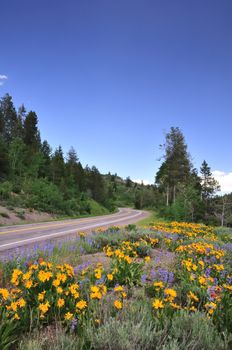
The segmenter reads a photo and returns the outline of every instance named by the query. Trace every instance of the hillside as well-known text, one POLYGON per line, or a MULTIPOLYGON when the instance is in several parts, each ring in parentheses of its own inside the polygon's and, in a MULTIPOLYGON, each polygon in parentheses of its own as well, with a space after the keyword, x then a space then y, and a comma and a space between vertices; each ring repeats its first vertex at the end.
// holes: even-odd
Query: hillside
POLYGON ((61 215, 73 216, 102 214, 114 211, 117 206, 129 206, 138 208, 151 207, 155 204, 156 190, 154 186, 145 186, 134 183, 129 177, 125 180, 116 175, 109 174, 105 175, 100 173, 96 166, 82 166, 76 151, 72 146, 65 156, 61 144, 53 151, 47 140, 41 140, 37 114, 33 111, 27 112, 25 106, 21 106, 16 110, 11 96, 7 93, 0 101, 0 204, 5 207, 21 208, 21 212, 29 208, 29 213, 34 211, 45 212, 56 216, 61 215))

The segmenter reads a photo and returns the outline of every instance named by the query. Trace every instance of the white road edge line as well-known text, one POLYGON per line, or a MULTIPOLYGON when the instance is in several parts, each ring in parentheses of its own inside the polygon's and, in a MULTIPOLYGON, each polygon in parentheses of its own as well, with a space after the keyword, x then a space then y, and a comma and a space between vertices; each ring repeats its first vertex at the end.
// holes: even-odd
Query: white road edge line
MULTIPOLYGON (((8 229, 12 230, 12 228, 17 229, 17 228, 24 229, 28 229, 32 228, 37 225, 45 225, 49 224, 53 225, 54 223, 61 224, 68 224, 77 221, 79 221, 79 223, 86 222, 83 220, 90 219, 98 219, 101 217, 99 216, 94 216, 90 217, 88 216, 86 217, 85 217, 74 219, 57 220, 48 221, 33 223, 26 224, 20 225, 1 226, 0 227, 0 231, 1 233, 3 229, 9 230, 8 229)), ((104 218, 108 216, 110 217, 115 216, 117 216, 116 217, 121 214, 128 214, 121 208, 119 208, 119 211, 115 213, 109 214, 105 214, 101 216, 104 218)), ((40 228, 39 226, 38 229, 40 228)))
POLYGON ((68 233, 76 232, 82 230, 84 230, 100 226, 102 226, 115 223, 118 222, 131 219, 137 216, 139 216, 144 212, 141 212, 137 213, 132 216, 126 217, 119 219, 111 221, 100 223, 102 224, 94 224, 79 228, 77 228, 69 230, 56 233, 51 233, 53 234, 39 236, 31 238, 18 241, 4 244, 2 245, 0 245, 0 249, 4 247, 8 247, 12 245, 28 242, 32 241, 43 240, 43 239, 47 240, 48 237, 52 237, 61 235, 61 236, 68 233))

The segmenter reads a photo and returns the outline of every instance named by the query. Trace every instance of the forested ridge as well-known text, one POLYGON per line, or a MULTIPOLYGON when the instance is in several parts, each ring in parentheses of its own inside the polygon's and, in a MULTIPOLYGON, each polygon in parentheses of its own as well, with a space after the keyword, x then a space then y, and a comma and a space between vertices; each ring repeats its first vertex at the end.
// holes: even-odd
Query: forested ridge
POLYGON ((82 165, 75 149, 72 146, 65 156, 61 144, 53 151, 47 140, 41 140, 38 115, 33 111, 27 111, 24 105, 20 106, 16 111, 11 95, 7 94, 0 99, 0 196, 2 204, 25 207, 53 213, 70 215, 97 214, 113 211, 119 206, 152 207, 154 203, 155 186, 146 186, 135 183, 128 178, 124 180, 115 174, 101 174, 95 165, 91 167, 82 165))
POLYGON ((146 185, 133 182, 130 177, 123 179, 116 174, 101 174, 96 166, 83 166, 76 151, 72 146, 65 155, 60 144, 53 151, 47 140, 41 140, 39 125, 39 119, 35 111, 28 111, 23 104, 16 110, 11 96, 7 94, 0 99, 0 199, 2 205, 23 207, 61 215, 75 216, 89 214, 100 214, 114 211, 119 206, 129 206, 141 209, 145 208, 154 209, 163 217, 176 220, 195 221, 224 225, 232 223, 231 205, 232 199, 231 195, 218 196, 219 185, 214 179, 209 165, 204 160, 199 171, 195 168, 189 154, 183 133, 178 127, 172 127, 165 137, 165 141, 161 148, 163 153, 160 166, 153 185, 146 185))

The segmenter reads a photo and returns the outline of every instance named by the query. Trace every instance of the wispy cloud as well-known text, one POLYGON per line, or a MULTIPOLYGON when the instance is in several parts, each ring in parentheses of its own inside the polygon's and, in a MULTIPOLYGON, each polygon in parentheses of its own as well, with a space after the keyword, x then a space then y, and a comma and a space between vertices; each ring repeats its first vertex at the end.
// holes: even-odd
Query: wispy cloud
POLYGON ((226 172, 228 173, 218 170, 216 170, 212 172, 212 173, 214 177, 219 183, 221 188, 221 192, 224 193, 231 193, 232 191, 232 172, 226 172))
POLYGON ((148 185, 151 184, 150 181, 146 180, 138 179, 132 179, 133 182, 140 184, 143 182, 144 185, 148 185))
POLYGON ((3 85, 8 78, 6 75, 0 75, 0 86, 3 85))

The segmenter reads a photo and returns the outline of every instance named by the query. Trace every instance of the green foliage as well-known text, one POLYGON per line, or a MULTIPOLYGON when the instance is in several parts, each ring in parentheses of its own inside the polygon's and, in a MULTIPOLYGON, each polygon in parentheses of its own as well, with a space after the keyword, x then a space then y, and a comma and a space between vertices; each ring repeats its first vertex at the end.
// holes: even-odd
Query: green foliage
MULTIPOLYGON (((213 317, 213 319, 220 331, 222 331, 226 329, 228 332, 232 334, 232 317, 231 319, 232 311, 232 300, 231 295, 228 291, 226 294, 225 292, 220 302, 219 307, 216 311, 213 317)), ((232 344, 232 338, 231 340, 231 346, 232 344)))
POLYGON ((100 204, 94 200, 92 199, 90 199, 86 201, 86 205, 89 206, 86 208, 86 212, 89 213, 96 215, 107 214, 109 211, 100 204))
POLYGON ((231 201, 229 197, 222 201, 213 202, 213 196, 218 187, 212 175, 209 165, 204 161, 201 168, 201 179, 192 165, 183 133, 178 127, 172 127, 165 137, 164 152, 164 160, 156 175, 156 185, 147 185, 135 183, 128 177, 124 180, 115 174, 102 175, 96 166, 88 167, 83 167, 75 150, 72 146, 65 157, 61 145, 53 153, 48 141, 41 141, 37 114, 33 111, 27 112, 23 104, 16 112, 11 96, 7 94, 0 101, 0 196, 6 203, 14 206, 18 205, 36 208, 40 210, 73 216, 85 214, 102 214, 115 211, 116 207, 134 207, 138 209, 145 208, 158 211, 160 215, 170 219, 193 221, 199 221, 204 220, 209 223, 215 223, 220 220, 222 224, 232 222, 231 201), (7 178, 13 188, 9 191, 1 186, 7 178), (46 189, 51 197, 51 202, 46 195, 46 189), (37 192, 40 187, 41 195, 37 192))
POLYGON ((1 199, 5 200, 7 205, 20 205, 45 211, 73 216, 88 214, 102 214, 115 211, 117 206, 134 206, 138 202, 140 208, 150 206, 157 202, 154 198, 157 194, 154 187, 135 184, 130 179, 124 180, 116 175, 102 175, 96 167, 83 167, 74 148, 70 148, 66 158, 60 145, 53 153, 50 146, 46 140, 41 142, 38 124, 38 117, 34 111, 27 112, 23 104, 16 113, 11 96, 7 94, 0 101, 0 193, 1 199), (10 179, 11 189, 6 188, 5 179, 10 179))
POLYGON ((216 227, 215 230, 215 232, 220 239, 221 240, 226 243, 232 242, 232 228, 222 227, 216 227))
POLYGON ((26 339, 26 338, 21 341, 19 346, 19 350, 75 350, 80 350, 82 349, 79 338, 78 337, 68 334, 63 330, 58 328, 56 331, 55 335, 52 336, 54 337, 50 337, 49 334, 36 332, 35 334, 31 334, 30 339, 26 339))
POLYGON ((114 281, 117 283, 121 285, 127 285, 125 286, 131 287, 134 285, 140 285, 141 277, 141 276, 143 272, 143 263, 137 262, 131 261, 133 262, 129 262, 129 260, 123 259, 119 259, 116 257, 112 259, 112 270, 114 270, 115 268, 114 281))
POLYGON ((9 147, 9 159, 10 171, 10 175, 13 179, 17 176, 21 177, 25 168, 25 167, 26 147, 22 139, 18 137, 14 139, 13 139, 9 147))
POLYGON ((12 321, 8 320, 4 320, 4 323, 0 315, 0 349, 3 350, 7 350, 12 349, 13 344, 15 344, 18 340, 18 332, 20 331, 18 328, 17 324, 12 321))
POLYGON ((25 211, 23 210, 19 210, 17 211, 16 212, 16 216, 23 220, 25 220, 25 211))
POLYGON ((25 193, 24 197, 26 206, 37 209, 42 211, 53 212, 62 212, 64 208, 63 197, 59 190, 55 185, 51 183, 46 180, 40 179, 26 181, 23 185, 23 190, 25 193))
POLYGON ((200 214, 201 213, 202 203, 199 197, 199 193, 194 186, 190 184, 180 189, 179 187, 179 194, 175 202, 168 208, 167 212, 170 219, 178 221, 188 221, 197 222, 200 214))
POLYGON ((202 198, 207 201, 207 200, 215 194, 220 188, 220 187, 217 181, 213 178, 210 167, 209 166, 205 160, 204 160, 201 166, 200 171, 202 179, 201 190, 202 194, 202 198))
POLYGON ((135 247, 135 250, 139 257, 142 258, 143 258, 150 255, 151 251, 151 247, 149 245, 142 242, 138 247, 135 247))
POLYGON ((136 225, 134 224, 127 224, 129 225, 125 226, 125 229, 128 231, 135 231, 136 229, 136 225))
POLYGON ((12 191, 13 187, 12 183, 8 181, 7 181, 0 183, 0 195, 1 199, 5 200, 9 199, 12 191))
MULTIPOLYGON (((9 169, 8 150, 7 145, 0 131, 0 181, 6 178, 6 176, 9 170, 9 169)), ((1 124, 0 127, 1 129, 1 124)))
POLYGON ((162 342, 162 338, 166 331, 159 331, 152 317, 151 311, 147 303, 135 302, 130 305, 128 309, 119 314, 114 318, 107 319, 99 328, 95 329, 90 327, 86 330, 87 336, 90 339, 93 349, 104 350, 102 349, 121 350, 144 350, 155 349, 155 346, 162 342))
POLYGON ((137 230, 133 231, 129 231, 121 229, 120 231, 116 231, 116 230, 110 232, 107 228, 107 232, 97 233, 94 237, 94 241, 97 247, 98 245, 99 249, 101 249, 107 246, 117 247, 124 241, 126 241, 135 242, 141 238, 145 238, 148 233, 148 231, 142 229, 138 231, 137 230))
POLYGON ((172 324, 169 330, 169 336, 171 340, 167 342, 165 349, 172 349, 172 344, 176 344, 176 349, 181 350, 189 349, 200 350, 206 350, 210 349, 215 350, 225 349, 224 345, 216 329, 211 320, 207 319, 204 314, 197 312, 193 314, 189 314, 188 312, 182 311, 180 313, 174 316, 172 320, 172 324))
POLYGON ((178 189, 178 185, 183 183, 187 183, 191 175, 192 164, 191 164, 189 155, 187 151, 187 146, 185 142, 184 135, 178 127, 177 128, 171 127, 170 132, 166 134, 164 147, 165 153, 164 157, 165 159, 156 175, 156 183, 166 192, 167 200, 167 206, 171 201, 175 201, 178 189))
POLYGON ((216 204, 213 197, 219 189, 218 183, 213 177, 209 166, 205 160, 200 169, 200 177, 198 174, 197 169, 193 168, 182 131, 178 128, 172 127, 165 137, 164 152, 164 160, 159 169, 156 175, 156 183, 160 192, 160 199, 158 207, 160 215, 172 220, 199 222, 203 221, 209 224, 216 224, 219 218, 223 226, 225 219, 225 215, 229 216, 228 210, 229 202, 223 200, 221 205, 216 204))

